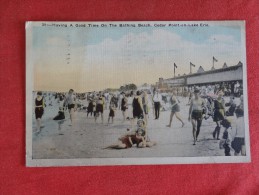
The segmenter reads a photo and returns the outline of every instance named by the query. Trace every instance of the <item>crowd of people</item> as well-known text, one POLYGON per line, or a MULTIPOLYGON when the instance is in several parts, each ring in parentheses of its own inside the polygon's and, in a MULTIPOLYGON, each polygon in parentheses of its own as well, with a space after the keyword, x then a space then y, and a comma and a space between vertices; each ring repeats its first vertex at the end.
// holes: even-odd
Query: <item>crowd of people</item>
MULTIPOLYGON (((167 93, 165 100, 159 89, 136 91, 123 91, 119 93, 110 93, 106 91, 95 92, 91 92, 83 94, 76 93, 71 88, 68 93, 56 93, 55 96, 59 103, 59 108, 58 113, 53 119, 59 122, 59 129, 61 122, 65 120, 65 116, 64 112, 68 109, 70 120, 70 126, 74 125, 75 110, 85 110, 86 114, 86 121, 88 117, 94 117, 95 123, 99 123, 99 119, 104 125, 104 110, 109 110, 109 113, 106 124, 114 123, 114 119, 116 116, 116 112, 120 111, 122 115, 121 123, 131 121, 131 131, 119 138, 118 143, 109 146, 104 148, 111 148, 122 149, 131 148, 134 144, 138 147, 151 147, 157 144, 151 141, 148 136, 147 125, 151 108, 155 120, 159 120, 161 110, 164 104, 169 103, 170 107, 169 123, 165 127, 171 128, 174 115, 182 124, 183 128, 186 122, 182 119, 178 91, 173 89, 171 93, 167 93), (82 105, 81 100, 86 100, 87 105, 82 105)), ((188 119, 192 125, 193 145, 197 144, 199 135, 202 127, 202 121, 211 117, 215 123, 215 128, 212 134, 214 139, 220 140, 220 147, 225 149, 225 155, 230 156, 230 148, 234 149, 236 155, 240 154, 245 155, 245 141, 244 113, 243 98, 242 94, 238 94, 240 97, 240 102, 238 105, 235 101, 237 94, 230 94, 230 102, 225 102, 225 95, 226 89, 220 85, 214 85, 212 86, 194 86, 186 88, 189 98, 189 103, 186 105, 189 106, 188 119), (236 126, 233 127, 228 117, 236 115, 236 126), (220 139, 220 131, 223 126, 224 130, 223 135, 220 139)), ((36 133, 40 133, 41 129, 41 119, 44 113, 45 103, 42 92, 38 92, 35 101, 36 133)))

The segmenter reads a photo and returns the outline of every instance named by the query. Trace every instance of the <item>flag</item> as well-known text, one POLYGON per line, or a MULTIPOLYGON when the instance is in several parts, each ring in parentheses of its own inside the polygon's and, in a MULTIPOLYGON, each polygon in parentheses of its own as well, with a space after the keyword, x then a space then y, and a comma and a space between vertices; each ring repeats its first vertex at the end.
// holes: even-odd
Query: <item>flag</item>
POLYGON ((190 66, 196 67, 195 66, 195 65, 190 62, 190 66))
POLYGON ((213 55, 213 62, 216 61, 214 62, 218 62, 218 61, 213 55))
POLYGON ((177 66, 174 62, 174 68, 177 68, 177 66))

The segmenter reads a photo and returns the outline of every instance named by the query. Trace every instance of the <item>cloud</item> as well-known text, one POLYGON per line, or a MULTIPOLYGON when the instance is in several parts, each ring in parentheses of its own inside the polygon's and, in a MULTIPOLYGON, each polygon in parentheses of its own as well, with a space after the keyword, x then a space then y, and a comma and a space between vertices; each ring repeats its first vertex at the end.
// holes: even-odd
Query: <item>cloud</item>
MULTIPOLYGON (((211 35, 207 40, 203 40, 198 43, 187 40, 183 35, 164 29, 156 29, 150 32, 135 33, 129 32, 117 40, 106 38, 101 43, 77 47, 75 46, 71 47, 70 65, 66 63, 67 48, 67 41, 59 37, 52 37, 47 39, 48 50, 39 50, 35 56, 42 56, 36 60, 43 65, 39 73, 46 70, 49 76, 48 83, 63 83, 63 88, 67 90, 68 87, 76 89, 78 91, 101 90, 110 87, 118 87, 123 84, 132 82, 137 84, 146 83, 155 83, 159 77, 170 78, 173 74, 173 62, 178 65, 177 74, 189 73, 189 66, 190 62, 194 63, 197 67, 193 68, 193 73, 201 65, 206 71, 210 69, 212 65, 212 57, 214 56, 219 60, 215 64, 216 68, 222 67, 225 61, 229 65, 237 64, 242 53, 242 49, 240 43, 231 36, 222 34, 211 35), (62 75, 67 75, 62 77, 62 82, 58 82, 55 72, 59 72, 62 75), (52 81, 51 78, 57 79, 52 81)), ((52 88, 61 88, 57 86, 53 84, 52 88)))
POLYGON ((93 51, 94 54, 115 55, 124 56, 129 55, 138 55, 144 52, 158 52, 176 49, 179 44, 182 40, 180 36, 174 33, 164 30, 158 29, 149 34, 145 32, 137 34, 131 32, 125 35, 118 40, 113 40, 108 38, 103 40, 100 44, 96 45, 87 45, 87 51, 93 51))

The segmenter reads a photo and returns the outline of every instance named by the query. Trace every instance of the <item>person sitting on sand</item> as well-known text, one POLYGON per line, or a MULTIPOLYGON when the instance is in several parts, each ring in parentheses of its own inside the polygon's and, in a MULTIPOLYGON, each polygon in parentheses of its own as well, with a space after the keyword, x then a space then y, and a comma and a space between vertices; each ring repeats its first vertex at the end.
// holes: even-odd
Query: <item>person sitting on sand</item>
MULTIPOLYGON (((134 145, 137 144, 135 145, 139 148, 151 147, 157 144, 154 142, 150 141, 148 137, 147 138, 145 122, 143 119, 139 119, 141 120, 138 120, 136 130, 131 131, 119 138, 119 142, 117 143, 104 148, 105 149, 111 148, 116 149, 125 149, 130 148, 134 145)), ((127 129, 128 131, 130 130, 128 129, 127 129)))
POLYGON ((135 134, 138 128, 144 129, 145 133, 145 145, 144 142, 139 143, 139 145, 137 147, 141 148, 146 147, 151 147, 156 145, 157 143, 153 141, 152 142, 148 136, 146 124, 145 120, 141 119, 140 118, 137 122, 137 128, 136 126, 135 130, 131 131, 131 134, 135 134))
MULTIPOLYGON (((145 132, 145 140, 146 142, 145 147, 151 147, 156 145, 158 144, 154 141, 151 141, 149 137, 148 136, 147 126, 145 125, 147 125, 145 121, 146 120, 141 119, 139 121, 138 119, 137 126, 143 128, 144 128, 145 132)), ((137 146, 140 148, 144 147, 143 144, 143 142, 142 142, 137 146)))
POLYGON ((145 130, 141 128, 138 128, 136 132, 137 133, 132 134, 130 133, 123 136, 118 139, 118 143, 114 144, 111 145, 103 149, 113 148, 111 149, 127 149, 132 147, 132 146, 136 144, 138 146, 142 141, 142 147, 146 147, 145 137, 145 130))

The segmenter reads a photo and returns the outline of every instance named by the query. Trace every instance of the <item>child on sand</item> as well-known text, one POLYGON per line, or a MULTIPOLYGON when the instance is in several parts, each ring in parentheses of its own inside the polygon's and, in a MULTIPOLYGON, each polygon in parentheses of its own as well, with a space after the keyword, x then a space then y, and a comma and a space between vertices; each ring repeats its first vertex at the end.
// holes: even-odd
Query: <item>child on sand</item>
POLYGON ((237 118, 236 122, 236 126, 233 128, 232 132, 233 142, 232 140, 231 145, 235 152, 234 155, 236 156, 240 155, 240 151, 241 153, 241 155, 244 156, 246 155, 245 148, 245 134, 244 117, 244 113, 243 109, 239 107, 239 108, 236 109, 235 113, 237 118))
POLYGON ((112 123, 113 125, 115 113, 116 107, 114 103, 112 101, 109 108, 110 108, 110 111, 108 119, 108 123, 107 126, 109 124, 110 118, 112 119, 112 123))
POLYGON ((220 149, 224 149, 225 153, 225 156, 231 156, 230 152, 231 150, 230 146, 231 144, 231 130, 232 130, 230 121, 227 119, 225 119, 221 121, 221 124, 225 129, 223 133, 222 139, 220 141, 219 145, 220 149))

